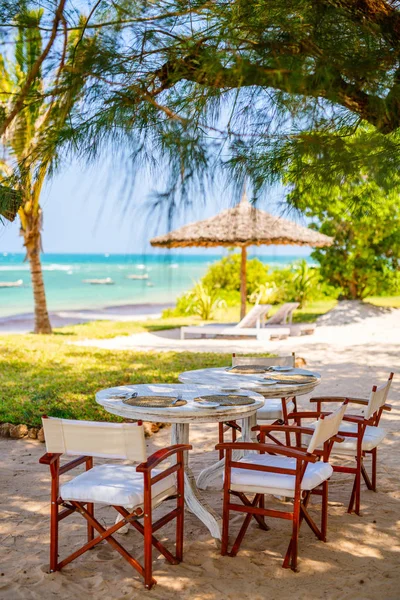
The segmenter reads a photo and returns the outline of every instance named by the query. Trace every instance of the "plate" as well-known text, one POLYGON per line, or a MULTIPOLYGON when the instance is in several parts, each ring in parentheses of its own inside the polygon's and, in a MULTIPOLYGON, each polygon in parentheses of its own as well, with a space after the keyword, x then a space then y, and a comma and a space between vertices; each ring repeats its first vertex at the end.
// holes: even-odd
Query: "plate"
POLYGON ((293 367, 285 366, 272 366, 271 369, 272 371, 277 372, 285 372, 292 371, 293 369, 293 367))
POLYGON ((199 401, 195 403, 196 408, 204 409, 213 408, 217 408, 221 406, 220 403, 214 402, 199 401))

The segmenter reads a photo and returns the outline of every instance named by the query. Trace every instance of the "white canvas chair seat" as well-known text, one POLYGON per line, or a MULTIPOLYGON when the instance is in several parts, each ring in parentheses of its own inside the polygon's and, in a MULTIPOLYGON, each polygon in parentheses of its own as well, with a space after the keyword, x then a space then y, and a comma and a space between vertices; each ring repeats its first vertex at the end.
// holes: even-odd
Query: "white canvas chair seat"
MULTIPOLYGON (((257 421, 265 421, 282 419, 282 402, 280 398, 272 399, 265 399, 265 402, 264 406, 257 410, 257 421)), ((290 413, 295 410, 295 405, 293 401, 290 401, 286 403, 287 408, 287 412, 290 413)))
MULTIPOLYGON (((293 475, 240 469, 232 468, 231 475, 231 484, 230 488, 234 491, 240 491, 250 493, 272 494, 283 496, 294 497, 295 491, 295 476, 293 475)), ((302 481, 301 490, 312 490, 328 479, 333 474, 333 469, 329 463, 320 461, 308 464, 302 481)), ((296 469, 296 459, 265 454, 261 455, 247 456, 237 462, 249 463, 256 465, 276 467, 288 469, 296 469)))
MULTIPOLYGON (((386 430, 382 427, 368 426, 367 424, 362 441, 362 451, 370 451, 377 447, 383 440, 386 434, 386 430)), ((333 445, 332 454, 346 454, 350 453, 354 456, 357 452, 357 438, 349 437, 345 437, 345 441, 343 443, 333 445)), ((349 422, 343 421, 340 427, 340 432, 344 434, 346 432, 357 433, 357 424, 349 422)))
MULTIPOLYGON (((339 454, 349 454, 353 456, 357 455, 357 438, 353 437, 346 437, 345 432, 353 433, 357 433, 357 424, 349 422, 343 421, 340 426, 340 433, 342 433, 344 437, 344 441, 339 444, 334 444, 332 451, 332 455, 339 454)), ((383 427, 367 426, 363 437, 362 446, 362 451, 371 451, 379 445, 386 435, 386 431, 383 427)), ((307 443, 311 437, 305 435, 304 439, 307 443)), ((309 426, 315 428, 316 421, 309 426)))
MULTIPOLYGON (((63 500, 72 500, 80 502, 86 502, 99 503, 107 505, 135 507, 142 506, 144 501, 144 481, 143 474, 136 472, 136 467, 132 466, 113 464, 103 464, 95 467, 77 476, 60 487, 60 495, 63 500)), ((152 502, 154 506, 167 497, 176 493, 175 476, 170 475, 152 485, 152 502)), ((162 471, 154 470, 153 476, 162 471)))

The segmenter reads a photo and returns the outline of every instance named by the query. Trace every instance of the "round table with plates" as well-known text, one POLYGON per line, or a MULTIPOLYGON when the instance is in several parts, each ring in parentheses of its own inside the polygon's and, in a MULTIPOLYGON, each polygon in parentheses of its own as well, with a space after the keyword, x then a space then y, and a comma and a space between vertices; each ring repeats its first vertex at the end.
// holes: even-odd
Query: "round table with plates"
MULTIPOLYGON (((171 444, 190 444, 190 424, 203 423, 216 423, 240 419, 242 427, 242 441, 251 441, 256 436, 251 430, 256 423, 256 412, 264 403, 264 398, 254 390, 241 390, 237 395, 233 394, 221 386, 189 384, 153 384, 129 385, 105 389, 96 393, 96 401, 109 413, 134 420, 171 423, 171 444), (246 404, 226 406, 222 405, 212 406, 205 401, 196 401, 197 397, 221 395, 232 400, 237 396, 243 397, 235 400, 246 404), (153 396, 171 398, 175 399, 175 406, 159 407, 140 405, 142 397, 149 397, 149 405, 153 396)), ((187 453, 185 459, 185 501, 190 511, 196 515, 207 527, 214 538, 221 539, 222 519, 205 501, 199 490, 189 464, 187 453)), ((217 477, 221 476, 224 464, 223 459, 203 470, 200 475, 204 488, 217 477)), ((236 460, 242 455, 238 451, 236 460)))
POLYGON ((230 367, 219 367, 217 368, 209 368, 187 371, 179 374, 179 379, 182 383, 189 384, 197 384, 210 385, 233 390, 238 389, 242 390, 245 389, 254 391, 262 395, 265 399, 304 395, 314 390, 315 387, 319 385, 321 378, 320 374, 315 372, 298 368, 288 368, 277 370, 269 370, 262 374, 239 374, 232 371, 230 367), (304 383, 299 382, 293 383, 285 383, 269 381, 268 378, 275 377, 282 380, 287 377, 291 377, 296 378, 297 375, 308 377, 310 382, 304 383))

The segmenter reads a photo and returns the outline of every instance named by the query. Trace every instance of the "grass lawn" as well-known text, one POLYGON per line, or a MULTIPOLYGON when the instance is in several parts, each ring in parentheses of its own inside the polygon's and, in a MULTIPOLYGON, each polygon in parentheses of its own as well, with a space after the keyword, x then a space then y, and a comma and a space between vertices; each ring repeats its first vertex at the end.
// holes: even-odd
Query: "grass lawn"
MULTIPOLYGON (((186 370, 231 364, 231 354, 199 353, 113 351, 73 345, 69 343, 83 338, 108 338, 116 336, 170 328, 188 324, 200 323, 199 319, 189 317, 163 319, 141 322, 125 322, 99 321, 56 329, 52 336, 20 335, 0 336, 0 422, 21 423, 31 426, 40 426, 42 414, 67 418, 102 420, 118 420, 96 404, 95 393, 101 389, 118 385, 153 382, 170 383, 178 382, 178 374, 186 370)), ((335 302, 311 303, 307 308, 297 312, 296 320, 313 320, 331 308, 335 302)), ((239 306, 223 314, 225 321, 236 321, 239 317, 239 306)))
POLYGON ((371 296, 372 297, 367 297, 364 301, 381 307, 385 307, 400 308, 400 296, 377 297, 371 296))
MULTIPOLYGON (((178 383, 178 374, 185 370, 230 364, 230 355, 207 353, 202 354, 194 353, 113 351, 75 346, 67 343, 80 337, 83 326, 77 326, 50 336, 20 335, 0 336, 0 422, 21 423, 31 426, 40 426, 42 414, 67 418, 99 420, 119 420, 103 410, 95 401, 95 393, 100 389, 118 385, 151 382, 178 383)), ((108 322, 89 326, 90 333, 105 328, 107 335, 110 331, 108 322)), ((136 328, 133 322, 130 326, 131 332, 136 328)), ((137 324, 138 331, 142 325, 137 324)))

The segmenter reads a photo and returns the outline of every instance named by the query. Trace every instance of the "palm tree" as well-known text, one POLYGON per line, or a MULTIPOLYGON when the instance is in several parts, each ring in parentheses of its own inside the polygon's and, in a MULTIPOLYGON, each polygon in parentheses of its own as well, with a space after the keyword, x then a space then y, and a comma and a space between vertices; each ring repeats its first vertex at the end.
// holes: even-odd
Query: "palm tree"
MULTIPOLYGON (((84 82, 83 78, 71 78, 72 64, 81 58, 91 39, 82 43, 73 32, 64 38, 63 59, 49 86, 49 74, 40 72, 31 87, 23 108, 15 118, 4 136, 4 156, 0 166, 3 178, 13 190, 22 195, 22 202, 18 211, 21 227, 20 231, 30 268, 34 299, 35 333, 47 334, 52 332, 47 305, 41 261, 41 252, 42 210, 40 204, 40 196, 45 181, 58 156, 57 136, 63 128, 74 104, 79 100, 84 82), (63 91, 56 96, 47 91, 53 87, 63 91)), ((0 55, 0 109, 5 115, 7 108, 21 89, 28 73, 42 51, 42 39, 39 27, 43 11, 30 11, 23 15, 23 26, 18 27, 13 59, 10 63, 5 56, 0 55), (26 27, 28 19, 30 27, 26 27)))

